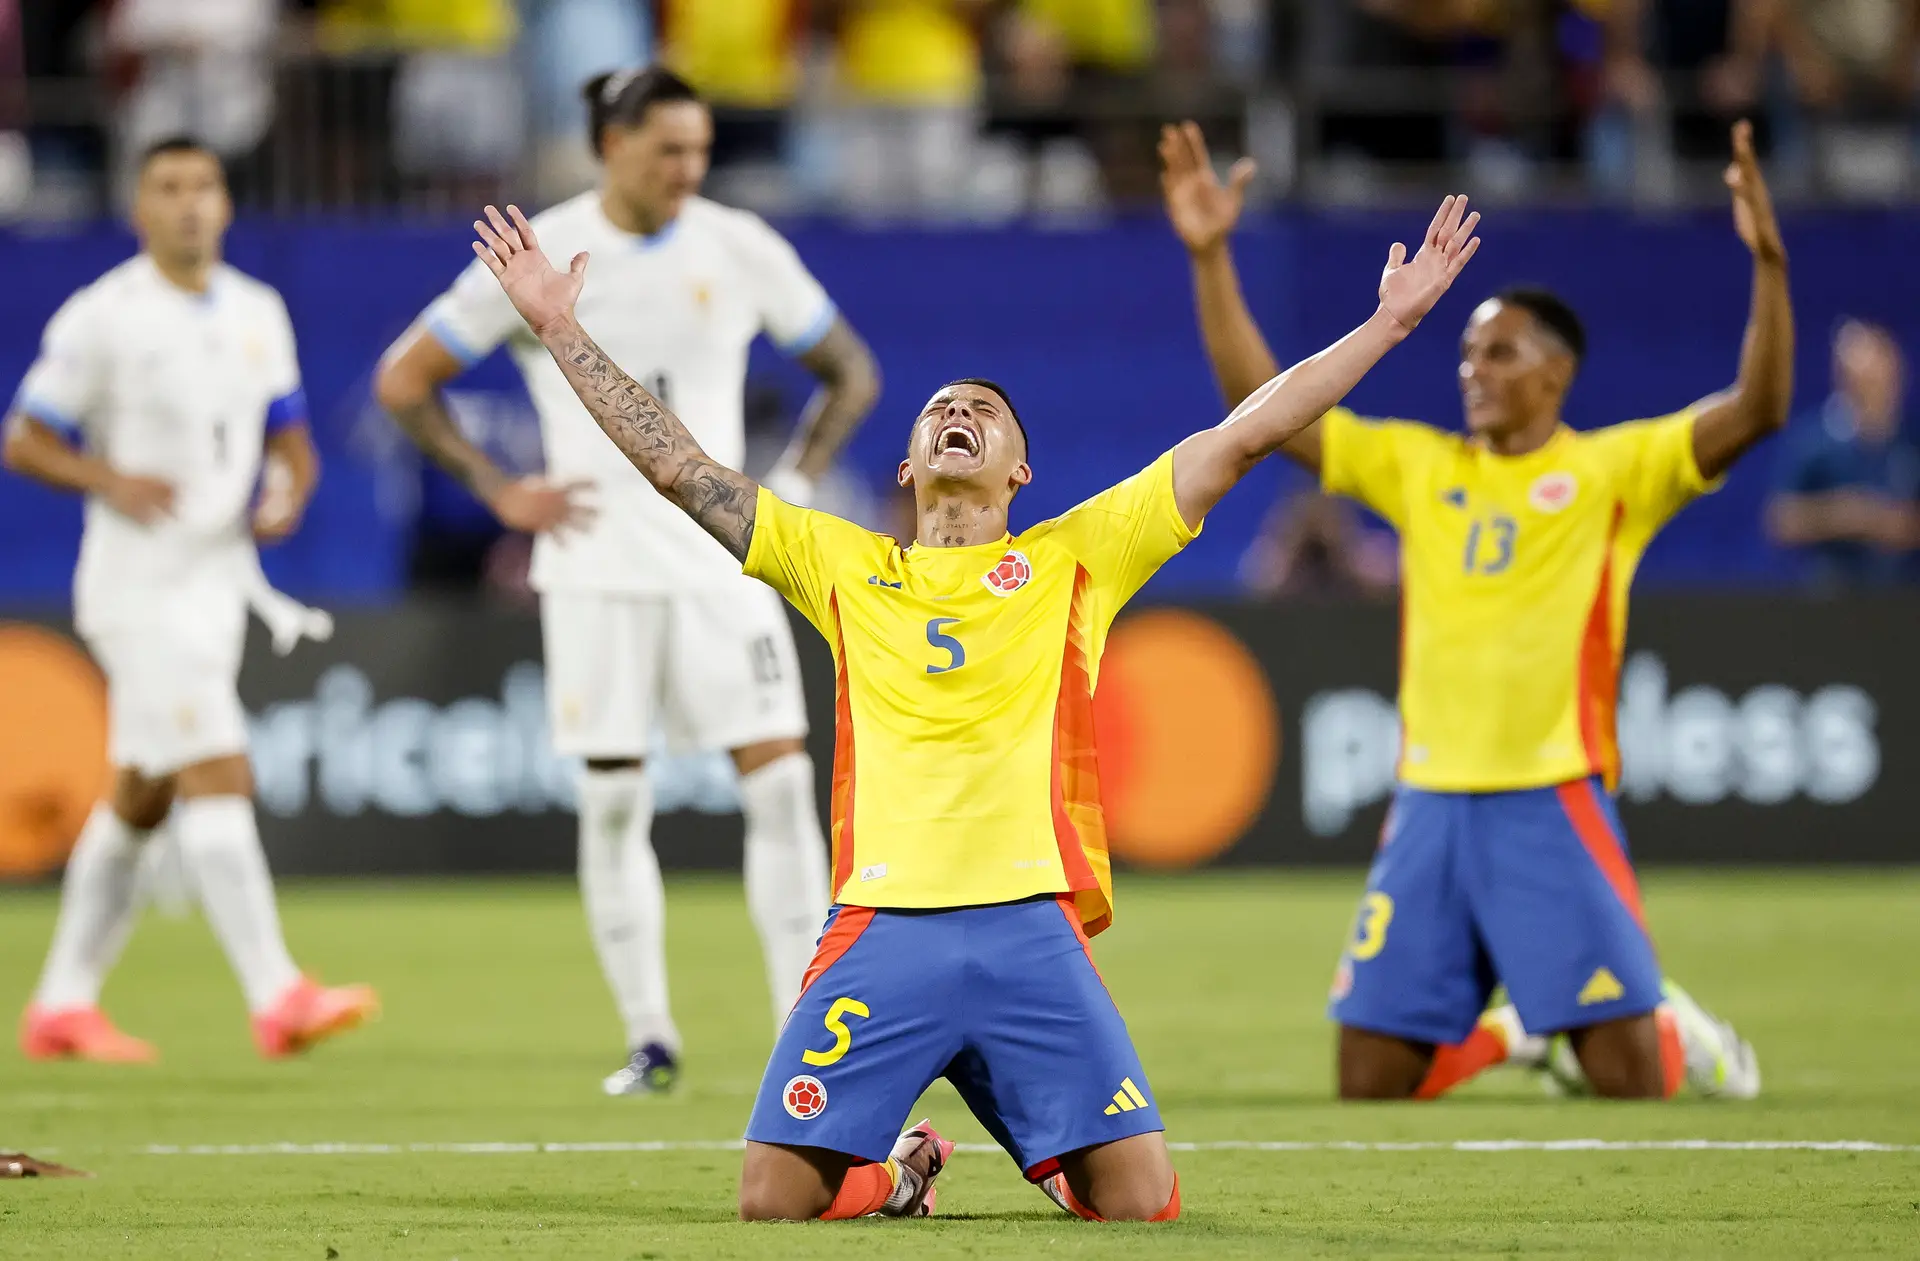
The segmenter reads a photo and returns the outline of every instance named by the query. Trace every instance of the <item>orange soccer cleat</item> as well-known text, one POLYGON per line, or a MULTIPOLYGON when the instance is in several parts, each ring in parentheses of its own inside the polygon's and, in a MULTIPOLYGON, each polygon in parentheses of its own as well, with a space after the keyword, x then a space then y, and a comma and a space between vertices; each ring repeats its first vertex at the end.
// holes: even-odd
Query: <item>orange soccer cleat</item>
POLYGON ((284 992, 270 1008, 251 1017, 254 1039, 262 1056, 272 1059, 295 1055, 332 1036, 352 1029, 379 1014, 379 1001, 372 987, 365 985, 324 987, 304 975, 284 992))
POLYGON ((148 1042, 119 1031, 97 1005, 51 1010, 30 1004, 22 1017, 19 1042, 22 1053, 32 1060, 74 1059, 102 1063, 151 1063, 158 1059, 157 1049, 148 1042))

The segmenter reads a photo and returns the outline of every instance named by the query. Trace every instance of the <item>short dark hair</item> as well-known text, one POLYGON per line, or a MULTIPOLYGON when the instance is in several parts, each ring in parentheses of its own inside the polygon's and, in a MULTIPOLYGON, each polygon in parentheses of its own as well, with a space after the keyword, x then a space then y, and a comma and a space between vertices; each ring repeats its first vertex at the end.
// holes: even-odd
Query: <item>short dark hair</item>
POLYGON ((1535 286, 1515 286, 1500 292, 1495 298, 1503 304, 1515 306, 1527 311, 1571 352, 1577 367, 1583 361, 1587 343, 1583 324, 1571 306, 1562 298, 1547 288, 1535 286))
POLYGON ((603 153, 603 130, 610 125, 633 127, 643 123, 647 113, 654 105, 680 101, 700 102, 701 97, 690 83, 662 66, 654 65, 598 74, 587 80, 581 91, 588 107, 591 148, 597 157, 603 153))
POLYGON ((217 153, 206 143, 190 135, 176 134, 159 139, 151 143, 142 150, 137 170, 144 172, 151 163, 160 157, 178 153, 193 153, 206 155, 220 167, 223 181, 225 177, 224 164, 217 153))
POLYGON ((1006 405, 1010 417, 1014 422, 1022 437, 1023 443, 1030 450, 1030 440, 1008 391, 1003 385, 991 379, 980 377, 968 377, 950 381, 940 388, 947 389, 957 386, 972 386, 989 390, 997 394, 1006 405))

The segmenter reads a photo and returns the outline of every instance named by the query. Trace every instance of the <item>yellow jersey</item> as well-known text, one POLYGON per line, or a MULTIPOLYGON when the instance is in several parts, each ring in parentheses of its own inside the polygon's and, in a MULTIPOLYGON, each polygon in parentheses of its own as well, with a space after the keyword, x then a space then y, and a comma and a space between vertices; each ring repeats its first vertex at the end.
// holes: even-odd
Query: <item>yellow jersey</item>
POLYGON ((841 904, 902 909, 1000 904, 1040 894, 1071 893, 1086 933, 1098 933, 1112 921, 1112 882, 1100 796, 1091 704, 1108 628, 1122 606, 1158 568, 1195 536, 1176 508, 1170 452, 1139 474, 1048 522, 990 543, 952 548, 909 547, 830 515, 791 506, 762 488, 744 571, 778 589, 830 643, 837 669, 835 755, 830 809, 834 899, 841 904))
POLYGON ((1660 527, 1696 495, 1710 489, 1693 456, 1691 411, 1581 433, 1562 426, 1537 452, 1502 458, 1466 436, 1415 423, 1365 420, 1338 408, 1322 419, 1322 484, 1327 491, 1351 496, 1379 513, 1399 531, 1402 558, 1401 723, 1400 780, 1431 791, 1472 792, 1534 788, 1599 774, 1612 787, 1620 773, 1614 710, 1631 580, 1644 550, 1660 527))
POLYGON ((900 105, 965 104, 977 94, 981 80, 979 44, 973 26, 946 0, 869 0, 852 8, 840 27, 839 54, 842 83, 854 97, 864 102, 900 105))
POLYGON ((790 103, 798 76, 796 47, 805 16, 801 0, 667 0, 660 10, 664 60, 715 104, 753 108, 774 108, 790 103))

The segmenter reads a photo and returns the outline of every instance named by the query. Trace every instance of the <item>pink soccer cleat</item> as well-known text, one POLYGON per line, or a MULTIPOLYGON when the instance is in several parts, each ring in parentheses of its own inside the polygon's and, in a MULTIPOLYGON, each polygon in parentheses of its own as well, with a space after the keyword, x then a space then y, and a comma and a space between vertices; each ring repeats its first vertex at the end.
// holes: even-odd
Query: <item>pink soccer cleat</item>
POLYGON ((30 1060, 73 1059, 101 1063, 150 1063, 158 1060, 158 1052, 151 1043, 120 1031, 97 1006, 76 1007, 50 1011, 37 1005, 29 1005, 22 1017, 19 1040, 22 1053, 30 1060))
POLYGON ((927 1120, 923 1120, 904 1132, 895 1143, 890 1155, 898 1164, 901 1174, 901 1182, 880 1213, 887 1216, 924 1217, 933 1215, 937 1195, 934 1182, 953 1153, 956 1144, 942 1138, 927 1120))
POLYGON ((365 985, 325 987, 304 976, 288 988, 270 1008, 251 1017, 254 1040, 261 1055, 270 1059, 293 1056, 332 1036, 352 1029, 379 1014, 379 1001, 372 987, 365 985))

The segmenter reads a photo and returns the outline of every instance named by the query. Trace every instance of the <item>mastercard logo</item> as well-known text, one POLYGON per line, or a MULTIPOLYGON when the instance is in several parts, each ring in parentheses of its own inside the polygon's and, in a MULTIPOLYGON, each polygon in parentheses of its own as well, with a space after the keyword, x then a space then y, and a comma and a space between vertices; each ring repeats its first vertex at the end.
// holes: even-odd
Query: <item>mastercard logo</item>
POLYGON ((1140 866, 1179 867, 1202 863, 1227 849, 1245 833, 1268 801, 1281 753, 1278 712, 1265 672, 1240 640, 1215 621, 1193 612, 1169 609, 1144 612, 1117 624, 1107 640, 1094 705, 1104 811, 1112 853, 1140 866))
POLYGON ((87 654, 67 638, 41 627, 0 623, 0 878, 32 877, 53 871, 63 863, 92 808, 109 787, 106 687, 101 675, 87 654))

